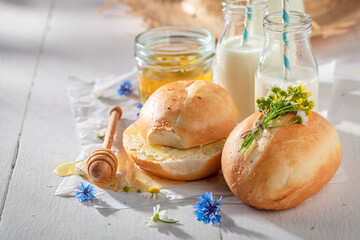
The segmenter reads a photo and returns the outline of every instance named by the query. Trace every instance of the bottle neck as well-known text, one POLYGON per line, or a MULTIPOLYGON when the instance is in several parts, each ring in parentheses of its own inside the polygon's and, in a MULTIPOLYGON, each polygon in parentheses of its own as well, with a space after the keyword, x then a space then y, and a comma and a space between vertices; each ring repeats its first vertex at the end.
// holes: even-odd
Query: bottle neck
POLYGON ((252 38, 263 38, 263 19, 265 14, 267 10, 267 0, 253 0, 249 1, 243 0, 224 0, 222 4, 223 8, 223 12, 225 23, 223 33, 221 37, 220 42, 228 38, 239 36, 239 37, 243 37, 246 31, 249 38, 249 42, 252 38))
POLYGON ((259 66, 257 71, 259 76, 271 76, 275 79, 285 79, 296 82, 300 83, 306 81, 311 81, 318 78, 318 70, 316 60, 313 53, 309 37, 311 32, 311 19, 309 15, 303 13, 292 11, 289 12, 290 24, 285 25, 282 20, 282 11, 271 13, 266 15, 264 19, 264 28, 265 38, 263 50, 260 60, 259 66), (285 67, 285 58, 286 60, 287 67, 285 67))
POLYGON ((311 33, 312 27, 312 22, 311 17, 307 14, 295 11, 289 11, 289 24, 283 23, 282 16, 282 12, 278 11, 273 13, 267 14, 264 19, 264 30, 265 38, 276 41, 284 41, 284 37, 286 37, 287 41, 304 41, 308 40, 311 33))
POLYGON ((268 8, 267 1, 265 0, 254 0, 250 1, 246 0, 223 0, 222 4, 222 8, 225 21, 225 22, 238 21, 242 22, 247 21, 261 21, 262 24, 263 18, 268 8))

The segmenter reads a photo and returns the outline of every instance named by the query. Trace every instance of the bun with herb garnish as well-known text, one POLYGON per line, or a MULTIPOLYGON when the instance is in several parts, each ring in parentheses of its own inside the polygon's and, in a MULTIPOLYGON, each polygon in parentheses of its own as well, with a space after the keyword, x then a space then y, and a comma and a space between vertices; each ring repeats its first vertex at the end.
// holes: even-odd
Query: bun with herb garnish
MULTIPOLYGON (((233 193, 242 201, 256 208, 274 210, 286 209, 297 206, 317 192, 333 177, 340 165, 342 152, 339 138, 335 129, 326 119, 314 112, 308 119, 304 112, 311 114, 311 108, 306 108, 307 103, 299 104, 308 97, 295 101, 296 108, 291 111, 286 111, 279 116, 275 114, 270 121, 269 116, 275 110, 279 112, 284 107, 289 108, 288 102, 278 108, 266 101, 269 97, 265 101, 266 107, 260 108, 263 112, 254 113, 238 125, 229 136, 224 147, 222 157, 222 169, 226 182, 233 193), (251 143, 247 145, 246 141, 251 143)), ((262 101, 258 99, 258 107, 262 101)), ((291 99, 287 96, 283 99, 291 99)), ((278 102, 275 99, 272 103, 278 102)))
POLYGON ((224 89, 217 85, 206 81, 177 81, 163 86, 151 95, 141 110, 138 121, 125 130, 123 136, 123 145, 129 157, 142 169, 160 177, 176 180, 195 180, 209 176, 220 170, 221 154, 226 138, 235 126, 237 117, 237 108, 231 97, 224 89))

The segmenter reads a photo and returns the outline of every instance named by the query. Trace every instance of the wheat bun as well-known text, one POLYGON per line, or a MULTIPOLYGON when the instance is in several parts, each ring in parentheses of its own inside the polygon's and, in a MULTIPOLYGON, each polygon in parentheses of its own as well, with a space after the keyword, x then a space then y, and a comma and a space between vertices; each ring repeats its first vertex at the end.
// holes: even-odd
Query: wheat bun
POLYGON ((233 100, 226 90, 216 84, 207 81, 200 80, 196 81, 179 81, 167 84, 156 90, 146 102, 140 112, 138 123, 140 133, 147 143, 151 144, 155 144, 184 149, 206 144, 222 139, 227 137, 236 125, 237 113, 237 109, 233 100))
POLYGON ((177 81, 163 86, 153 93, 141 110, 138 121, 127 128, 123 134, 123 146, 129 157, 142 169, 157 176, 174 180, 197 180, 214 174, 221 169, 221 154, 226 139, 236 124, 237 114, 237 108, 231 97, 224 89, 217 85, 206 81, 177 81))
MULTIPOLYGON (((340 165, 342 152, 340 141, 335 128, 325 119, 315 112, 313 112, 308 124, 304 125, 296 123, 289 126, 264 130, 261 137, 257 138, 243 155, 238 151, 244 140, 240 135, 245 131, 254 128, 256 122, 262 118, 262 114, 258 112, 251 115, 237 126, 232 132, 225 143, 222 156, 222 169, 226 182, 233 193, 242 201, 256 208, 274 210, 286 209, 299 205, 326 185, 336 172, 340 165)), ((290 113, 281 117, 275 124, 279 125, 289 123, 295 120, 296 114, 290 113)))

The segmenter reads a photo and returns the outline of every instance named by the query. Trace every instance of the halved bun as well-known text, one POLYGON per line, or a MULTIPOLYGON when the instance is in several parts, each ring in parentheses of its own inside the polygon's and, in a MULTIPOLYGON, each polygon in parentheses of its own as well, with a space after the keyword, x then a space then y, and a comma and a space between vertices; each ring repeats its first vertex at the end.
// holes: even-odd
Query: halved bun
POLYGON ((220 170, 221 154, 225 141, 225 139, 221 139, 215 142, 203 146, 199 146, 187 149, 180 149, 158 145, 147 144, 141 136, 136 122, 123 131, 123 145, 128 155, 140 168, 153 174, 167 179, 180 180, 194 180, 203 178, 213 174, 220 170))
MULTIPOLYGON (((233 193, 242 201, 257 208, 275 210, 291 208, 300 204, 321 189, 333 177, 340 165, 342 152, 339 138, 333 126, 325 119, 314 111, 307 125, 295 124, 288 126, 265 130, 260 138, 256 139, 246 153, 242 156, 238 151, 244 140, 241 138, 241 134, 247 130, 254 128, 255 122, 261 119, 262 113, 254 113, 238 125, 230 135, 225 144, 222 157, 222 169, 226 182, 233 193)), ((296 114, 288 114, 281 117, 275 125, 280 125, 292 122, 296 119, 296 114)))
POLYGON ((235 126, 237 118, 237 108, 232 98, 222 87, 210 82, 200 80, 198 81, 179 81, 167 84, 155 91, 145 104, 141 110, 138 122, 138 127, 141 134, 147 143, 179 148, 184 149, 207 144, 227 137, 235 126))

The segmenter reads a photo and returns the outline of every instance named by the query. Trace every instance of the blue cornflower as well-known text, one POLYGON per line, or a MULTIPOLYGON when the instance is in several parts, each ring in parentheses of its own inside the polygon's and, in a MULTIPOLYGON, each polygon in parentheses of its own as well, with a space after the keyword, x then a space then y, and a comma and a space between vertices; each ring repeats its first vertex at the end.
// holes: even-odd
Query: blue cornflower
MULTIPOLYGON (((136 106, 139 110, 140 109, 143 107, 143 104, 139 103, 138 102, 136 106)), ((140 111, 138 114, 137 112, 137 117, 139 117, 140 111)))
POLYGON ((95 198, 94 193, 95 192, 94 185, 90 184, 87 185, 87 187, 85 182, 81 182, 81 184, 76 188, 75 192, 75 196, 79 202, 82 202, 91 200, 91 198, 95 198))
POLYGON ((128 96, 132 93, 133 89, 132 91, 132 83, 129 81, 124 81, 123 84, 121 84, 119 89, 118 90, 119 95, 123 95, 128 96))
POLYGON ((143 107, 143 103, 142 105, 139 101, 139 103, 137 103, 136 107, 140 109, 143 107))
POLYGON ((203 221, 205 223, 210 223, 210 221, 213 225, 216 221, 220 223, 220 221, 221 215, 219 214, 220 208, 218 207, 222 204, 220 202, 222 198, 222 196, 217 200, 214 199, 213 203, 212 201, 213 199, 212 192, 208 193, 207 192, 202 195, 200 195, 199 202, 195 204, 193 205, 195 205, 194 209, 195 209, 194 213, 197 217, 198 222, 199 221, 203 221))

